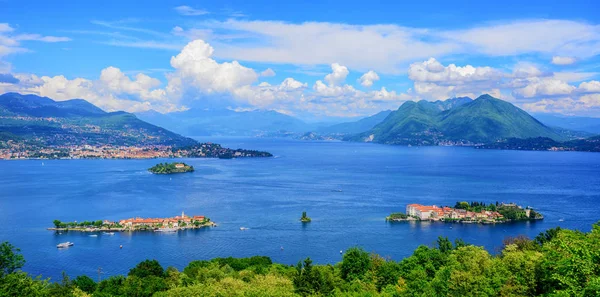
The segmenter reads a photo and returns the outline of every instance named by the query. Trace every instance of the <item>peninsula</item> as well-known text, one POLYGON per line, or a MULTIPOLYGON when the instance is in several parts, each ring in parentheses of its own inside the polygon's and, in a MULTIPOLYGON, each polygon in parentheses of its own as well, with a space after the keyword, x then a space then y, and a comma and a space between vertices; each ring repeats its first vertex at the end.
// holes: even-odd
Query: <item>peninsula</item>
POLYGON ((481 223, 485 224, 494 223, 501 223, 517 221, 521 221, 538 220, 543 219, 543 215, 528 207, 525 208, 514 203, 504 203, 486 204, 482 202, 466 202, 457 202, 454 207, 445 206, 441 207, 434 205, 409 204, 406 208, 406 213, 393 213, 385 219, 388 221, 434 221, 449 222, 472 223, 481 223))
POLYGON ((213 227, 217 225, 206 217, 201 215, 193 216, 185 215, 183 211, 180 216, 176 216, 168 218, 143 218, 139 217, 119 220, 119 221, 100 220, 96 221, 70 222, 64 222, 57 220, 53 221, 54 227, 47 230, 60 231, 71 231, 94 232, 107 231, 105 232, 122 231, 177 231, 187 229, 193 229, 207 227, 213 227))
POLYGON ((180 173, 193 172, 194 170, 193 166, 188 165, 184 163, 172 162, 174 163, 160 163, 148 169, 151 173, 156 174, 169 174, 180 173))

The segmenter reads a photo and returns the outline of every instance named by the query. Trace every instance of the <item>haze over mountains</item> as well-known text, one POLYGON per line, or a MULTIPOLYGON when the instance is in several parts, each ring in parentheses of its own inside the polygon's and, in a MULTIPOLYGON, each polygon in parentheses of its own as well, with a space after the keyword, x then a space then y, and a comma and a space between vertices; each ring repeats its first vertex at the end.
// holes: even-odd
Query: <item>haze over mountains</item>
POLYGON ((510 103, 485 94, 474 100, 467 97, 454 98, 443 101, 407 101, 394 111, 383 111, 360 120, 337 124, 307 123, 294 117, 273 111, 260 111, 206 110, 194 109, 182 112, 163 114, 153 111, 143 112, 136 115, 124 112, 106 112, 82 99, 58 101, 43 97, 8 93, 0 96, 0 132, 17 137, 42 140, 47 144, 79 144, 83 142, 93 144, 148 145, 163 144, 176 146, 193 144, 194 140, 177 134, 194 136, 218 135, 304 138, 305 133, 311 135, 305 139, 342 139, 354 141, 369 141, 388 144, 415 145, 468 145, 488 143, 509 139, 547 138, 558 142, 590 136, 592 134, 579 134, 558 126, 575 128, 588 125, 590 131, 594 131, 593 124, 600 119, 586 118, 576 118, 549 116, 540 116, 552 125, 546 125, 510 103))

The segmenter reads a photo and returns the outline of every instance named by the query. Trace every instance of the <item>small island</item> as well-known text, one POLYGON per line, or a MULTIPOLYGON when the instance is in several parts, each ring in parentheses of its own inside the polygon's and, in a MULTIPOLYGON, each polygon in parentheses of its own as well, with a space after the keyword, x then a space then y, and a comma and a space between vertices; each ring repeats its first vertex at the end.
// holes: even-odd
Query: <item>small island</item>
POLYGON ((148 169, 151 173, 156 174, 169 174, 180 173, 193 172, 194 170, 193 166, 188 165, 184 163, 175 162, 173 163, 160 163, 148 169))
POLYGON ((488 204, 481 202, 469 202, 464 201, 455 203, 454 207, 430 205, 410 204, 406 206, 406 213, 399 212, 390 214, 390 216, 386 217, 386 221, 396 222, 407 221, 431 221, 487 224, 494 223, 502 223, 520 221, 524 221, 539 220, 543 219, 543 215, 537 212, 530 207, 523 207, 513 203, 492 203, 488 204))
POLYGON ((168 232, 174 232, 186 229, 194 229, 206 227, 213 227, 217 225, 206 217, 201 215, 191 216, 185 215, 183 211, 180 216, 165 218, 144 218, 138 217, 134 218, 124 219, 117 221, 100 220, 94 221, 70 222, 64 222, 57 220, 53 221, 54 227, 47 230, 60 231, 104 232, 141 231, 168 232))
POLYGON ((302 212, 302 216, 301 216, 300 220, 302 223, 306 223, 311 222, 311 218, 307 216, 306 212, 304 212, 306 211, 302 212))

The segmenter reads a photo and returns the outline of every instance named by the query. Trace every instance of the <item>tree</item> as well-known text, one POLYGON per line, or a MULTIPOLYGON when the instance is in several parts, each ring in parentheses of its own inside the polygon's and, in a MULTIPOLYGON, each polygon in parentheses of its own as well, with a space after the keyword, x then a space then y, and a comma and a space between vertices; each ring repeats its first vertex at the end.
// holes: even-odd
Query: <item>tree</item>
POLYGON ((128 276, 136 276, 142 278, 149 276, 153 276, 162 277, 164 276, 164 270, 157 260, 146 260, 141 262, 129 271, 128 276))
POLYGON ((310 258, 306 258, 303 263, 299 262, 296 267, 296 273, 293 279, 295 290, 298 294, 305 296, 318 294, 325 295, 329 295, 334 289, 332 268, 324 267, 316 267, 312 265, 312 261, 310 258))
POLYGON ((78 276, 73 280, 73 284, 80 289, 85 292, 89 294, 92 294, 96 289, 97 285, 95 281, 91 278, 85 275, 80 275, 82 276, 78 276))
POLYGON ((121 275, 117 276, 113 276, 98 283, 96 291, 94 293, 94 297, 99 296, 105 297, 112 296, 110 297, 117 296, 125 296, 122 288, 124 283, 126 279, 124 276, 121 275))
POLYGON ((349 281, 356 279, 361 279, 364 275, 371 267, 371 258, 369 254, 361 248, 354 247, 347 250, 343 257, 342 262, 340 266, 340 270, 342 279, 349 281))
POLYGON ((25 259, 20 253, 20 249, 16 248, 8 242, 3 242, 0 246, 0 278, 15 271, 23 267, 25 263, 25 259))
POLYGON ((443 253, 447 253, 451 251, 452 251, 453 247, 452 242, 446 237, 439 236, 437 241, 438 249, 443 253))
POLYGON ((53 223, 55 226, 55 228, 60 228, 62 224, 63 223, 59 220, 54 220, 53 223))
POLYGON ((32 279, 26 272, 17 271, 6 275, 2 278, 0 278, 0 296, 17 296, 46 297, 50 295, 47 289, 49 283, 45 280, 41 280, 38 278, 32 279))

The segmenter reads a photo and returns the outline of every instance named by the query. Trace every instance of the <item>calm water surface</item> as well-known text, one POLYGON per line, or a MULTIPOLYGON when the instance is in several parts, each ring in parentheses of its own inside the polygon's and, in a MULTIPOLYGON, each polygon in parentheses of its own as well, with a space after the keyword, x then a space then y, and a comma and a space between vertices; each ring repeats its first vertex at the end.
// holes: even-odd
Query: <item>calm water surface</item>
POLYGON ((399 260, 411 254, 419 244, 433 244, 439 235, 456 238, 497 251, 504 237, 524 234, 532 237, 544 230, 558 226, 589 231, 593 223, 600 220, 600 153, 501 151, 446 147, 405 147, 339 142, 308 142, 265 139, 225 138, 209 140, 231 147, 267 150, 276 156, 268 159, 188 159, 183 161, 196 167, 196 173, 162 176, 149 174, 146 169, 163 160, 65 160, 43 161, 0 161, 0 241, 9 241, 21 249, 27 261, 24 271, 57 279, 63 270, 72 276, 85 274, 95 278, 99 266, 106 275, 124 274, 137 263, 148 258, 158 259, 164 266, 174 266, 181 269, 192 260, 231 256, 267 255, 277 262, 292 264, 308 256, 318 263, 334 263, 341 259, 340 251, 358 245, 370 251, 399 260), (540 222, 488 226, 433 223, 386 223, 384 219, 389 213, 403 210, 408 203, 452 205, 458 200, 491 202, 513 201, 536 208, 547 217, 540 222), (132 217, 162 217, 178 215, 183 211, 191 215, 206 215, 219 224, 216 228, 184 231, 175 234, 123 233, 94 237, 75 232, 59 235, 45 229, 56 219, 64 221, 105 219, 116 220, 132 217), (298 220, 302 211, 307 211, 313 222, 303 226, 298 220), (71 240, 76 246, 58 251, 56 244, 71 240))

